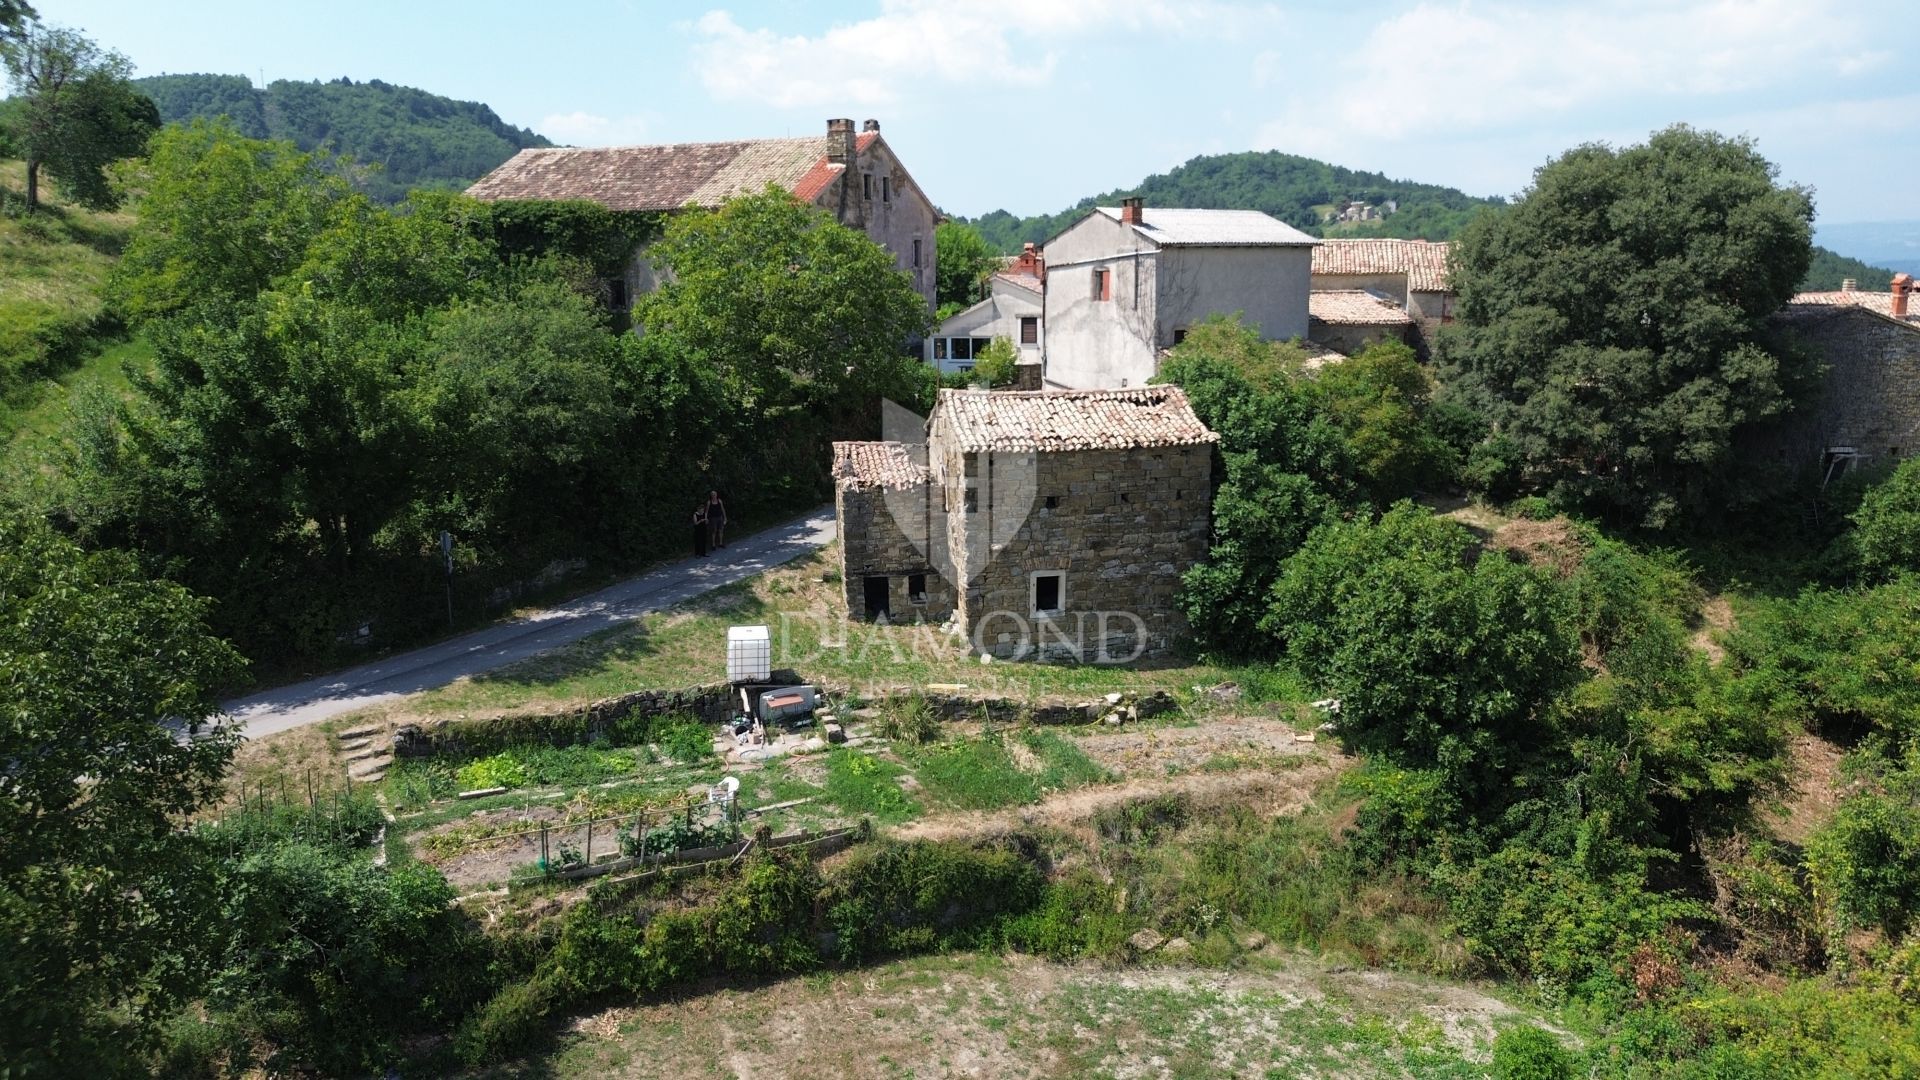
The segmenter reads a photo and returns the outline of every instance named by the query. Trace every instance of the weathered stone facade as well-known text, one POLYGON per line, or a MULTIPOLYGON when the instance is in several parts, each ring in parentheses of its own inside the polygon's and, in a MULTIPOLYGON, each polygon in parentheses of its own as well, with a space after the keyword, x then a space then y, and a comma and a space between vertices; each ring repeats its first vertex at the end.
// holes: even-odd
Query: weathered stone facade
POLYGON ((1920 452, 1920 321, 1897 319, 1865 306, 1794 305, 1784 312, 1778 323, 1819 351, 1828 368, 1817 403, 1779 426, 1772 438, 1774 456, 1789 467, 1800 468, 1817 463, 1829 470, 1844 457, 1839 467, 1896 460, 1920 452))
POLYGON ((1166 651, 1185 631, 1176 600, 1181 573, 1204 557, 1210 542, 1213 444, 1217 437, 1197 420, 1178 387, 1154 386, 1126 390, 1036 393, 944 391, 928 423, 924 467, 899 443, 836 443, 835 471, 847 609, 856 618, 908 611, 930 619, 945 616, 982 652, 1005 658, 1073 658, 1088 662, 1120 662, 1166 651), (908 574, 925 583, 923 604, 906 597, 908 574))

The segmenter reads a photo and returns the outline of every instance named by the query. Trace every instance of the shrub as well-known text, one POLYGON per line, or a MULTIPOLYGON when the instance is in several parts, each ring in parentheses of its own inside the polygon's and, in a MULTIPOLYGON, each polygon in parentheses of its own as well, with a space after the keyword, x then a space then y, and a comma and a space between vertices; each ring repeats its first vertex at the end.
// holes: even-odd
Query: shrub
POLYGON ((709 763, 714 757, 713 732, 708 726, 688 715, 674 718, 655 730, 655 737, 661 748, 669 757, 684 764, 695 765, 709 763))
POLYGON ((545 980, 533 979, 508 984, 458 1027, 453 1040, 454 1054, 460 1062, 470 1068, 477 1068, 532 1047, 545 1035, 550 1016, 556 1004, 554 988, 545 980))
POLYGON ((1866 493, 1852 519, 1855 525, 1854 544, 1862 567, 1872 574, 1887 576, 1903 571, 1920 570, 1920 457, 1901 462, 1889 477, 1866 493))
POLYGON ((983 382, 995 389, 1012 386, 1016 380, 1017 372, 1018 353, 1010 339, 1003 337, 994 337, 986 349, 977 356, 971 373, 973 382, 983 382))
POLYGON ((1878 784, 1845 797, 1830 822, 1811 839, 1806 860, 1814 889, 1843 927, 1866 926, 1882 928, 1890 937, 1898 938, 1920 913, 1920 750, 1908 754, 1906 767, 1891 770, 1878 784))
POLYGON ((859 849, 836 871, 819 898, 836 937, 836 955, 841 962, 853 962, 887 955, 988 944, 994 939, 994 929, 1003 918, 1029 911, 1039 900, 1045 887, 1043 876, 1028 858, 1009 847, 952 843, 877 844, 859 849))
POLYGON ((1089 871, 1083 869, 1046 887, 1040 904, 1009 921, 1005 930, 1005 943, 1014 948, 1060 962, 1087 957, 1117 957, 1137 924, 1120 911, 1118 891, 1089 871))
POLYGON ((1572 1080, 1576 1074, 1576 1061, 1554 1036, 1537 1027, 1526 1026, 1507 1029, 1496 1036, 1492 1050, 1492 1074, 1495 1080, 1572 1080))
POLYGON ((525 769, 513 751, 503 751, 491 756, 473 761, 457 769, 455 773, 456 784, 463 790, 475 790, 498 787, 513 788, 521 787, 527 784, 528 777, 525 769))

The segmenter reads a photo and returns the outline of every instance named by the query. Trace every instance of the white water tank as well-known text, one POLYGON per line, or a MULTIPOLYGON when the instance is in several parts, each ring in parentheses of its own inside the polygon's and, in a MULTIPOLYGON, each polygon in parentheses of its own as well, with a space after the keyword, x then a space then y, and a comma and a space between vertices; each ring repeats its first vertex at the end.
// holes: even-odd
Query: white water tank
POLYGON ((764 681, 769 678, 771 667, 771 644, 769 627, 763 625, 729 627, 727 649, 727 680, 734 683, 764 681))

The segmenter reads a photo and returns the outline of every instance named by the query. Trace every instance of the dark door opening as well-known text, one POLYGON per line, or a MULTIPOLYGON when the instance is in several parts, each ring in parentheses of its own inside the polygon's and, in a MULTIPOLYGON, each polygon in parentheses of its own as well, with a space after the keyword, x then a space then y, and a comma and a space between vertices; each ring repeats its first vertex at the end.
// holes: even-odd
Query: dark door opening
POLYGON ((884 576, 869 576, 864 578, 864 589, 865 609, 868 616, 874 618, 890 615, 890 598, 889 579, 884 576))
POLYGON ((1039 574, 1033 580, 1033 605, 1036 614, 1047 613, 1058 613, 1061 609, 1062 576, 1057 574, 1039 574))

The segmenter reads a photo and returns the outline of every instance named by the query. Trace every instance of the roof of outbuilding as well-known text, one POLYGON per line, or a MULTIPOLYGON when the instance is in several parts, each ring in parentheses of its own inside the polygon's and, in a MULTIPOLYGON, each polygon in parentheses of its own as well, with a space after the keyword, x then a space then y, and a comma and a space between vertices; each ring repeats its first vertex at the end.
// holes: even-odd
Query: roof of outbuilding
POLYGON ((1845 308, 1859 308, 1902 323, 1920 327, 1920 297, 1910 298, 1908 315, 1897 319, 1892 312, 1892 296, 1889 291, 1835 290, 1795 294, 1780 314, 1789 318, 1821 317, 1845 308))
MULTIPOLYGON (((828 139, 824 136, 601 148, 539 148, 523 150, 472 185, 467 194, 484 201, 588 199, 618 211, 670 210, 692 205, 712 208, 735 196, 755 193, 774 183, 808 202, 819 195, 846 166, 827 161, 828 139)), ((864 152, 878 137, 877 131, 859 134, 856 152, 864 152)))
POLYGON ((844 441, 833 443, 834 456, 832 474, 837 486, 850 489, 882 489, 907 490, 924 483, 929 475, 925 466, 915 461, 904 443, 883 441, 844 441))
POLYGON ((1312 274, 1320 275, 1406 274, 1410 291, 1446 292, 1447 262, 1449 247, 1448 243, 1400 239, 1325 239, 1313 251, 1312 274))
POLYGON ((998 282, 1004 282, 1039 295, 1044 292, 1044 281, 1036 275, 1010 270, 1000 270, 993 273, 993 279, 998 282))
POLYGON ((941 390, 935 408, 935 424, 943 413, 952 437, 961 452, 1106 450, 1208 444, 1218 441, 1218 436, 1200 421, 1179 386, 1155 385, 1129 388, 1069 391, 1007 391, 941 390))
POLYGON ((1335 325, 1412 325, 1413 319, 1401 306, 1391 300, 1365 290, 1312 291, 1309 295, 1309 313, 1312 320, 1335 325))
MULTIPOLYGON (((1308 246, 1318 243, 1314 238, 1260 211, 1145 207, 1143 224, 1131 226, 1138 234, 1161 246, 1308 246)), ((1121 220, 1121 209, 1112 207, 1098 207, 1097 211, 1117 221, 1121 220)))

